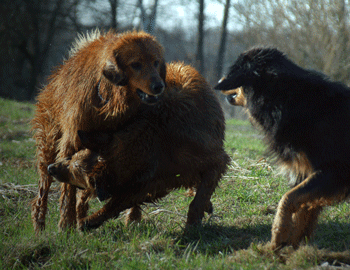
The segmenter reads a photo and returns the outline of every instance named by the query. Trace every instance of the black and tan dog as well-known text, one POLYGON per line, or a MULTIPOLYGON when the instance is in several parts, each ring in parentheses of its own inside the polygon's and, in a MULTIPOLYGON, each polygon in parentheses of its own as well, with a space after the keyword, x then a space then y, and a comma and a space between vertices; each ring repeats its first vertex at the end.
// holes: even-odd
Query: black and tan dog
POLYGON ((219 82, 215 89, 223 90, 228 96, 229 102, 234 105, 242 105, 246 108, 253 123, 260 127, 263 132, 270 151, 277 159, 282 168, 289 173, 294 187, 284 195, 279 203, 272 230, 271 248, 275 250, 287 245, 298 246, 302 240, 311 235, 317 222, 318 217, 323 207, 344 200, 350 193, 350 89, 342 83, 332 81, 323 74, 301 68, 288 59, 283 53, 274 48, 253 48, 241 54, 230 70, 228 75, 219 82))

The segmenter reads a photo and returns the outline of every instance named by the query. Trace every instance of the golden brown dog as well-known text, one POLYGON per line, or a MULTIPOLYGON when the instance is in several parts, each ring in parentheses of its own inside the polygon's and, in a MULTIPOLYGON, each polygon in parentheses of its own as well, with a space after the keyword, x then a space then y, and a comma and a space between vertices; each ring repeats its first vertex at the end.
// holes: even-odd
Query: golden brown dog
POLYGON ((225 152, 223 146, 225 124, 222 110, 217 99, 209 85, 195 69, 182 63, 172 63, 167 66, 166 88, 162 97, 156 106, 144 106, 127 125, 117 131, 108 132, 104 131, 78 132, 82 144, 88 148, 80 151, 71 157, 62 160, 49 166, 49 172, 58 180, 75 185, 93 192, 102 200, 111 197, 104 207, 90 216, 79 219, 79 228, 85 230, 99 227, 106 220, 117 217, 121 211, 132 208, 128 220, 137 220, 141 218, 140 205, 147 202, 153 202, 165 196, 172 190, 183 187, 188 188, 196 187, 197 192, 189 207, 187 222, 187 226, 200 223, 205 211, 211 213, 212 209, 210 199, 229 162, 229 157, 225 152))
MULTIPOLYGON (((39 184, 39 192, 32 202, 32 218, 35 231, 37 232, 45 228, 45 216, 47 209, 48 191, 53 180, 47 171, 47 166, 57 160, 71 156, 82 148, 78 135, 78 130, 118 130, 131 119, 139 109, 140 104, 152 105, 157 103, 163 92, 165 85, 166 68, 163 57, 163 48, 152 36, 143 32, 128 32, 120 34, 109 32, 105 34, 96 31, 78 39, 71 52, 69 58, 50 76, 48 85, 42 90, 37 99, 36 112, 33 122, 34 136, 36 140, 38 170, 40 175, 39 184)), ((73 226, 76 221, 76 188, 68 184, 63 184, 61 190, 60 206, 61 218, 59 224, 60 229, 73 226)))

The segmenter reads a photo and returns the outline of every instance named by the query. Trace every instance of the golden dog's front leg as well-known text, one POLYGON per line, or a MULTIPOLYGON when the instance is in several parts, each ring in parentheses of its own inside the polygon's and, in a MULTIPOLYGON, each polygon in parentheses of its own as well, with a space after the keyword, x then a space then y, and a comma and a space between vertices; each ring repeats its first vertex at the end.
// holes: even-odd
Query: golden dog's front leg
POLYGON ((76 221, 76 187, 69 184, 63 183, 61 186, 60 207, 60 220, 58 226, 60 231, 70 228, 75 227, 76 221))

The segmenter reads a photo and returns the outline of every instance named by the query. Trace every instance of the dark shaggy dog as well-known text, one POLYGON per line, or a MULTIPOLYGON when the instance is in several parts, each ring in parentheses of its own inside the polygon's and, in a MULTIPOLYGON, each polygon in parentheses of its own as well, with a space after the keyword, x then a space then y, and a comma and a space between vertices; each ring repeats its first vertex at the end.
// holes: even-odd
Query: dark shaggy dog
POLYGON ((230 70, 229 74, 214 88, 225 91, 243 87, 243 94, 246 100, 246 107, 252 121, 261 128, 264 133, 269 149, 283 169, 289 171, 294 187, 284 195, 279 203, 276 216, 272 228, 272 248, 277 249, 286 245, 298 246, 301 241, 312 234, 319 215, 323 207, 343 200, 349 195, 350 187, 350 127, 348 123, 350 119, 350 89, 343 84, 331 80, 318 72, 304 69, 291 62, 283 53, 273 48, 254 48, 241 54, 230 70))
MULTIPOLYGON (((47 86, 40 92, 36 106, 36 112, 33 122, 34 136, 36 140, 37 150, 38 169, 40 176, 38 194, 32 202, 32 218, 35 232, 45 229, 45 217, 47 210, 48 191, 53 180, 47 171, 47 166, 59 159, 66 158, 83 148, 78 137, 78 130, 109 130, 118 129, 132 118, 142 104, 152 105, 157 102, 165 87, 166 70, 163 55, 163 49, 153 36, 143 32, 127 32, 120 34, 109 32, 105 34, 96 31, 80 38, 73 47, 69 57, 52 75, 47 86)), ((61 191, 60 206, 61 218, 59 224, 60 229, 73 226, 76 222, 76 190, 74 186, 63 183, 61 191)))
POLYGON ((129 123, 120 130, 109 133, 99 131, 91 132, 79 132, 81 142, 87 149, 79 151, 71 157, 62 160, 49 166, 49 171, 57 180, 84 188, 93 192, 101 199, 111 198, 102 209, 91 215, 78 221, 79 228, 84 230, 98 227, 108 219, 117 217, 121 211, 132 208, 129 219, 134 220, 141 218, 140 205, 146 202, 153 202, 165 196, 174 189, 182 187, 189 188, 194 187, 198 190, 188 209, 187 226, 200 223, 204 215, 204 211, 211 212, 212 208, 210 198, 226 169, 229 159, 223 148, 225 123, 222 110, 214 93, 202 76, 193 67, 179 63, 167 64, 166 88, 159 102, 155 106, 142 105, 137 113, 129 123))

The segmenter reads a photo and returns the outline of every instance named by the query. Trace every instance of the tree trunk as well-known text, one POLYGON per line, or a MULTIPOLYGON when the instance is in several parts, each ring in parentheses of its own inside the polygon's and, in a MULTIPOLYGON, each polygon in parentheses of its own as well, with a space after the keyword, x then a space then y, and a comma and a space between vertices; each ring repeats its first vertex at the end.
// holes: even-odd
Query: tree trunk
POLYGON ((223 61, 225 53, 226 48, 227 30, 227 24, 229 13, 230 4, 230 0, 226 0, 226 2, 224 10, 224 16, 221 28, 221 34, 220 45, 217 58, 216 69, 216 74, 215 79, 218 80, 221 78, 223 70, 223 61))
POLYGON ((153 5, 152 10, 150 15, 147 14, 143 5, 143 0, 139 0, 138 3, 139 7, 141 11, 141 16, 142 26, 143 30, 151 34, 154 32, 155 28, 156 16, 157 14, 158 0, 155 0, 153 5))
POLYGON ((43 12, 40 8, 40 4, 34 5, 29 1, 27 4, 28 10, 31 14, 32 20, 32 25, 34 30, 33 45, 33 50, 32 57, 29 59, 31 64, 31 76, 30 81, 28 85, 28 99, 33 99, 37 93, 38 81, 51 46, 52 41, 56 32, 57 26, 57 20, 63 6, 64 0, 59 0, 55 3, 55 7, 50 15, 51 17, 48 23, 48 27, 44 38, 42 38, 42 31, 40 27, 40 16, 43 12))
POLYGON ((204 0, 199 0, 199 7, 198 26, 198 38, 197 49, 196 60, 199 71, 199 72, 203 74, 204 72, 204 54, 203 50, 204 42, 204 0))
POLYGON ((111 9, 111 28, 115 30, 116 30, 118 26, 117 19, 117 10, 119 2, 119 0, 109 0, 110 5, 111 9))
POLYGON ((340 12, 339 16, 340 28, 338 33, 339 41, 339 46, 340 48, 338 54, 340 54, 341 55, 339 61, 339 62, 343 68, 339 68, 338 74, 337 75, 335 79, 342 81, 346 81, 348 79, 349 73, 348 57, 346 52, 349 46, 349 39, 347 23, 348 17, 345 0, 341 0, 340 3, 340 12))

